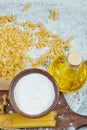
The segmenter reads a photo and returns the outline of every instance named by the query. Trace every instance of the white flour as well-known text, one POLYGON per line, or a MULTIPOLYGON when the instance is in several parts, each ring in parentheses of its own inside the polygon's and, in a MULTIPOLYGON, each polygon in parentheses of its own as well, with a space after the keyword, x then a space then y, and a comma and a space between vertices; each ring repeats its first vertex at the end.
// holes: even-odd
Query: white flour
POLYGON ((14 95, 15 101, 20 110, 27 114, 33 115, 38 114, 39 114, 44 111, 48 109, 52 104, 55 98, 55 93, 52 82, 45 76, 41 74, 35 73, 31 74, 29 74, 23 77, 18 81, 14 90, 14 95))

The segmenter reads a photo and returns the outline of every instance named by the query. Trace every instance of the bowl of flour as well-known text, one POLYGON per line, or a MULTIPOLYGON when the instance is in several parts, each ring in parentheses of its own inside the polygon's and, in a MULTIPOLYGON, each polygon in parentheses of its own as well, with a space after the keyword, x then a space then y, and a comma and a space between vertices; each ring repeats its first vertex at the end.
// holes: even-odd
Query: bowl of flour
POLYGON ((15 77, 12 81, 10 85, 9 92, 9 99, 12 106, 16 112, 24 116, 30 117, 32 118, 36 118, 44 116, 51 112, 54 108, 58 102, 59 98, 59 91, 58 86, 52 76, 47 72, 43 70, 39 69, 28 69, 21 72, 17 75, 15 77))

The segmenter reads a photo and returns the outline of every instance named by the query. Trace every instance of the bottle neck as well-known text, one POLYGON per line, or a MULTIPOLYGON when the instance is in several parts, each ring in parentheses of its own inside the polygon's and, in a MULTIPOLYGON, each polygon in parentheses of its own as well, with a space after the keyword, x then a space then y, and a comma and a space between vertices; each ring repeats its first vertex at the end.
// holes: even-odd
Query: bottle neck
POLYGON ((73 65, 69 63, 67 59, 66 58, 65 63, 66 67, 71 70, 75 71, 79 71, 80 67, 82 66, 82 62, 78 65, 73 65))
POLYGON ((69 54, 68 54, 65 61, 65 65, 71 70, 75 71, 79 71, 79 70, 83 63, 83 59, 81 55, 77 52, 73 52, 69 54))

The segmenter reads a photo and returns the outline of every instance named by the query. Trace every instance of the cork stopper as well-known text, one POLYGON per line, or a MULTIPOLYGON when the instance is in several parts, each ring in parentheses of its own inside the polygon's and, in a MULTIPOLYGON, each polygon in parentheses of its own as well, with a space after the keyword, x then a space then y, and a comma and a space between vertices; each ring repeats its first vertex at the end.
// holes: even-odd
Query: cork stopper
POLYGON ((72 65, 77 66, 81 64, 83 59, 82 58, 81 54, 78 52, 71 52, 68 56, 68 62, 72 65))

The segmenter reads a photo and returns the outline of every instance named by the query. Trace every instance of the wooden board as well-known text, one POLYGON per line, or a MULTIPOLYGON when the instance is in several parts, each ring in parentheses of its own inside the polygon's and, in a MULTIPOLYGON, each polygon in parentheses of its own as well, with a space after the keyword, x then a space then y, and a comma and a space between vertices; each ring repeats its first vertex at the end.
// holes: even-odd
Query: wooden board
MULTIPOLYGON (((56 107, 55 110, 57 111, 56 122, 57 120, 56 127, 54 128, 48 128, 47 130, 71 130, 71 129, 75 130, 80 127, 85 126, 87 126, 87 116, 82 116, 75 113, 71 110, 66 102, 64 97, 62 93, 60 93, 60 98, 59 102, 56 107)), ((0 103, 1 105, 2 101, 3 94, 7 94, 8 96, 8 91, 6 90, 2 91, 0 91, 0 103)), ((6 113, 13 111, 14 111, 12 107, 10 106, 6 106, 6 113)), ((46 130, 47 129, 45 128, 40 129, 42 130, 46 130)), ((32 129, 28 129, 26 130, 30 130, 32 129)), ((39 129, 40 128, 36 129, 39 130, 39 129)), ((34 130, 33 128, 32 130, 34 130)))

